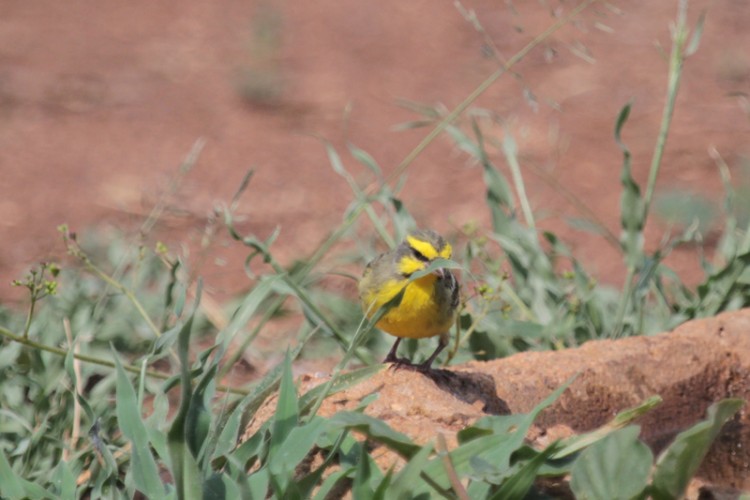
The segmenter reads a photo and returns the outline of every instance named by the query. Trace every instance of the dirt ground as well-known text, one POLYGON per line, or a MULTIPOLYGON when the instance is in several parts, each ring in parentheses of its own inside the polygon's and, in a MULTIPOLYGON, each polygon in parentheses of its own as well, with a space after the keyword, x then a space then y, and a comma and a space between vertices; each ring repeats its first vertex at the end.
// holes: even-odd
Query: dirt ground
MULTIPOLYGON (((241 209, 248 216, 243 228, 264 237, 278 224, 282 230, 276 248, 283 260, 302 255, 340 221, 351 196, 345 181, 331 170, 322 144, 314 136, 326 138, 343 151, 347 140, 370 152, 388 172, 427 134, 425 129, 395 132, 393 126, 417 117, 394 104, 400 99, 454 107, 497 67, 491 48, 505 60, 575 4, 571 2, 463 2, 464 9, 473 9, 484 29, 483 35, 464 19, 452 2, 325 0, 313 3, 265 0, 167 3, 142 1, 119 3, 3 0, 0 22, 0 188, 0 297, 15 303, 20 297, 7 283, 39 259, 58 258, 64 250, 55 226, 66 221, 76 232, 108 223, 134 233, 197 140, 206 140, 199 159, 175 195, 168 198, 170 209, 152 238, 198 245, 213 205, 230 199, 249 166, 257 170, 241 209)), ((532 204, 543 222, 565 238, 588 266, 606 280, 620 281, 622 262, 601 237, 569 229, 562 217, 578 214, 563 195, 530 168, 545 171, 585 203, 617 234, 621 155, 611 134, 618 111, 630 99, 635 104, 623 137, 633 152, 635 176, 644 183, 665 96, 667 66, 658 46, 669 49, 669 24, 676 14, 676 1, 650 3, 614 2, 589 8, 575 24, 562 29, 515 67, 520 79, 505 75, 476 104, 498 112, 515 134, 532 204), (525 88, 536 96, 536 107, 523 97, 525 88)), ((715 146, 735 173, 750 155, 747 93, 750 82, 750 4, 737 0, 691 1, 690 21, 707 12, 701 48, 687 63, 659 185, 719 194, 721 185, 716 165, 706 151, 715 146)), ((411 165, 403 198, 420 224, 446 232, 471 220, 486 221, 481 171, 444 139, 437 140, 411 165)), ((240 266, 246 250, 225 243, 224 236, 217 237, 201 270, 211 294, 223 298, 247 285, 240 266)), ((671 262, 684 276, 696 276, 697 261, 691 252, 678 252, 671 262)), ((658 243, 665 227, 651 223, 648 234, 652 245, 658 243)), ((364 181, 364 169, 344 154, 348 166, 364 181)))

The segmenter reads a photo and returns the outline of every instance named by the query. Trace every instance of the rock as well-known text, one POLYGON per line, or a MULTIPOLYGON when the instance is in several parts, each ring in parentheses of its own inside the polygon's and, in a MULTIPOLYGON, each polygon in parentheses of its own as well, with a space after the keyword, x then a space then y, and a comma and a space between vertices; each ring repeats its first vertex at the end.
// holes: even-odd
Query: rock
MULTIPOLYGON (((578 348, 559 351, 528 352, 489 362, 474 362, 424 374, 415 371, 384 369, 366 381, 329 397, 320 408, 319 414, 325 416, 357 407, 365 396, 378 392, 378 398, 367 406, 366 413, 380 419, 420 444, 433 440, 440 433, 444 434, 450 448, 456 445, 455 433, 486 414, 526 413, 572 376, 579 375, 557 402, 539 416, 529 438, 543 446, 546 436, 562 437, 591 430, 605 423, 622 410, 637 405, 652 395, 660 395, 664 402, 639 419, 642 439, 658 454, 677 434, 705 417, 706 409, 713 403, 728 397, 750 398, 750 309, 686 323, 671 332, 645 337, 592 341, 578 348)), ((722 488, 750 489, 750 428, 746 405, 722 430, 698 473, 702 483, 722 488)), ((246 438, 273 413, 275 402, 269 400, 246 429, 246 438)), ((308 378, 300 382, 302 392, 324 382, 324 378, 308 378)), ((379 455, 378 463, 386 467, 397 459, 390 452, 379 455)))

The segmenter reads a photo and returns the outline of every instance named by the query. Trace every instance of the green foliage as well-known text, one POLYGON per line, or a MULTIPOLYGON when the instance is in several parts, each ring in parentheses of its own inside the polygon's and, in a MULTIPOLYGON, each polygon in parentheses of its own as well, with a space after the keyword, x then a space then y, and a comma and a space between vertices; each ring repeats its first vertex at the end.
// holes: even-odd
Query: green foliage
POLYGON ((656 500, 682 497, 687 488, 688 483, 700 465, 708 450, 724 424, 744 406, 745 401, 737 399, 727 399, 712 405, 708 410, 708 414, 705 420, 682 432, 677 436, 672 444, 659 456, 653 475, 651 494, 656 500))
MULTIPOLYGON (((148 497, 153 498, 321 498, 346 490, 356 498, 403 498, 454 497, 518 499, 539 495, 537 478, 570 474, 572 491, 580 498, 679 498, 722 426, 741 406, 737 399, 712 405, 706 420, 680 434, 655 462, 631 421, 660 402, 657 396, 623 412, 602 427, 537 450, 524 441, 533 423, 568 387, 560 387, 527 414, 484 417, 458 433, 458 445, 449 451, 434 443, 421 445, 362 411, 365 407, 324 418, 316 413, 326 397, 380 371, 381 340, 371 333, 378 319, 401 300, 401 294, 365 321, 355 300, 325 287, 331 275, 320 269, 360 267, 385 247, 393 247, 416 223, 400 195, 408 165, 442 132, 481 166, 491 227, 468 224, 450 238, 458 242, 453 260, 432 265, 463 270, 464 296, 456 335, 445 362, 496 358, 531 349, 556 349, 598 338, 662 331, 689 319, 750 305, 750 233, 735 208, 743 200, 727 187, 724 224, 715 262, 704 262, 705 282, 690 290, 662 262, 679 243, 701 244, 702 226, 690 222, 653 252, 645 251, 644 233, 678 85, 682 60, 696 50, 701 24, 688 42, 684 17, 676 25, 667 104, 648 182, 643 190, 631 173, 632 156, 623 138, 631 105, 625 105, 616 120, 613 138, 622 150, 621 235, 618 239, 587 211, 574 224, 601 235, 619 250, 627 277, 621 291, 598 283, 555 234, 538 230, 514 138, 493 113, 469 107, 488 87, 534 47, 588 5, 586 1, 519 52, 449 113, 439 107, 410 105, 425 117, 408 126, 435 125, 432 131, 387 178, 372 155, 350 144, 347 152, 373 181, 365 188, 332 145, 324 144, 332 168, 350 187, 354 196, 340 223, 320 245, 288 267, 278 263, 274 246, 278 231, 264 238, 240 233, 235 224, 235 209, 253 174, 249 172, 229 206, 219 210, 232 238, 249 249, 246 264, 251 289, 231 309, 223 326, 212 325, 202 312, 200 284, 189 282, 189 263, 177 258, 160 242, 153 250, 112 235, 92 241, 60 227, 70 254, 81 264, 79 269, 44 264, 13 284, 28 289, 30 304, 25 316, 1 310, 0 388, 0 494, 4 498, 148 497), (285 359, 244 387, 227 387, 221 383, 275 318, 296 313, 301 323, 296 338, 278 342, 285 359), (340 359, 327 382, 303 394, 295 384, 292 368, 295 359, 324 351, 340 359), (373 448, 392 450, 404 464, 383 472, 373 458, 373 448), (365 214, 380 241, 361 237, 355 226, 365 214), (275 411, 265 423, 254 422, 258 412, 275 393, 275 411), (510 173, 508 178, 493 158, 501 156, 510 173), (345 372, 353 359, 364 367, 345 372), (355 252, 338 251, 344 242, 355 252), (243 435, 250 421, 254 434, 243 435)), ((274 62, 280 27, 278 13, 271 8, 258 18, 274 21, 254 28, 262 65, 251 68, 242 85, 247 98, 256 103, 275 104, 280 74, 274 62)), ((156 215, 144 222, 144 237, 156 215)))
POLYGON ((644 490, 647 484, 653 460, 653 456, 649 448, 638 439, 640 427, 636 425, 631 425, 615 432, 581 452, 571 469, 571 488, 578 499, 604 500, 629 499, 638 497, 644 490))

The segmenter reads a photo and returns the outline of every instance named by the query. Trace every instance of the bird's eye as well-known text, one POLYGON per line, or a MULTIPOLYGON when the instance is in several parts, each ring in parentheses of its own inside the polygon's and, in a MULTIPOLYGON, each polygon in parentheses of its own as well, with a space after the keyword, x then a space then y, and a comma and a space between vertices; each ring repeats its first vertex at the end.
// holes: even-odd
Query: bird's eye
POLYGON ((426 256, 413 247, 412 251, 415 258, 419 260, 424 262, 428 262, 429 260, 426 256))

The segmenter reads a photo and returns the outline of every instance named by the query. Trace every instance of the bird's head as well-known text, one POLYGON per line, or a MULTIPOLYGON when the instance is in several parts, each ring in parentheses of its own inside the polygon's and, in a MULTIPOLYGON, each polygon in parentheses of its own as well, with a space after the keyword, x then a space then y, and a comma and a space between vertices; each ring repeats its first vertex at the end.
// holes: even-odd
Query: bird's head
MULTIPOLYGON (((398 265, 400 273, 406 277, 429 266, 432 261, 439 258, 446 259, 450 259, 452 255, 452 247, 439 235, 431 230, 416 230, 408 234, 405 239, 400 245, 397 252, 398 258, 398 265)), ((439 276, 442 277, 444 270, 440 268, 434 272, 439 276)))

